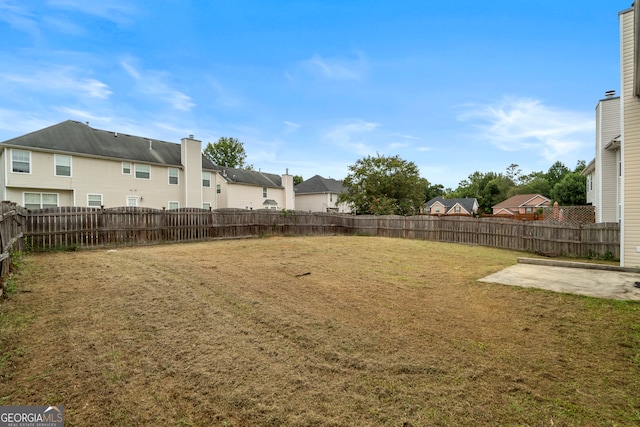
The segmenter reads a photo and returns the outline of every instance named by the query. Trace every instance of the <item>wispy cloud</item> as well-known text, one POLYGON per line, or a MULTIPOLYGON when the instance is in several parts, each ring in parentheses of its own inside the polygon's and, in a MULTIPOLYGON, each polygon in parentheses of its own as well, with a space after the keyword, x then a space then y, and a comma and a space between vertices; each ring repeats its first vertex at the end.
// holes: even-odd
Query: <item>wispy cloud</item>
POLYGON ((156 98, 160 99, 172 106, 175 110, 190 111, 195 105, 191 97, 178 90, 172 88, 169 82, 171 76, 166 72, 150 70, 139 70, 132 62, 136 61, 130 58, 120 61, 120 64, 127 74, 135 80, 136 84, 136 89, 141 93, 156 98))
POLYGON ((19 31, 24 32, 34 37, 40 36, 40 30, 35 15, 27 8, 22 4, 15 1, 7 0, 0 0, 0 21, 7 23, 13 28, 19 31))
POLYGON ((362 156, 373 154, 375 150, 370 144, 372 134, 378 129, 380 125, 374 122, 368 122, 363 120, 357 119, 334 127, 325 133, 325 138, 333 144, 337 145, 362 156))
POLYGON ((301 126, 300 124, 289 121, 284 121, 285 128, 284 133, 287 134, 294 132, 300 128, 301 126))
POLYGON ((360 80, 365 75, 367 68, 367 64, 363 55, 359 53, 352 57, 348 58, 332 57, 323 57, 317 54, 302 62, 303 67, 307 69, 313 74, 331 80, 360 80))
POLYGON ((72 67, 58 66, 53 66, 49 68, 37 71, 31 74, 26 73, 22 74, 9 74, 11 73, 0 74, 0 79, 10 84, 20 85, 25 87, 29 90, 62 92, 72 94, 79 94, 86 97, 105 99, 112 93, 107 84, 93 78, 82 76, 83 71, 77 69, 72 67))
POLYGON ((136 12, 136 8, 131 1, 125 0, 103 0, 97 1, 75 0, 49 0, 48 4, 55 8, 80 12, 85 14, 99 17, 106 20, 118 23, 128 23, 132 21, 132 17, 136 12))
POLYGON ((498 103, 491 105, 477 105, 473 104, 464 106, 465 111, 458 116, 459 120, 473 125, 478 131, 477 138, 490 142, 501 150, 512 151, 534 150, 540 152, 546 160, 553 161, 587 144, 591 144, 594 122, 590 116, 584 113, 547 106, 538 100, 530 99, 505 98, 498 103))

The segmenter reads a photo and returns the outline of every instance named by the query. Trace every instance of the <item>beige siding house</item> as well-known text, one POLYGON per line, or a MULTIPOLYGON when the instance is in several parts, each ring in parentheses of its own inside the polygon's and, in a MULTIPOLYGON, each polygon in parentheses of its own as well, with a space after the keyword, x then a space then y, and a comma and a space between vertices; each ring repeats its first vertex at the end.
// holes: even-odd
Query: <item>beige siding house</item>
POLYGON ((640 267, 640 97, 640 2, 635 2, 633 8, 623 11, 619 15, 620 22, 621 52, 621 127, 622 189, 621 250, 621 265, 627 267, 640 267))
POLYGON ((258 172, 238 171, 243 178, 232 183, 223 175, 223 169, 209 161, 202 153, 201 142, 190 136, 178 144, 92 128, 86 124, 71 120, 0 143, 0 190, 2 199, 16 202, 30 209, 61 206, 115 207, 132 206, 173 209, 186 207, 212 209, 226 207, 237 208, 264 207, 263 187, 270 188, 270 198, 275 200, 277 209, 294 209, 292 177, 272 175, 268 182, 260 180, 265 174, 258 172))
POLYGON ((615 96, 615 91, 609 91, 605 93, 605 98, 599 101, 596 107, 596 155, 594 160, 587 165, 582 174, 586 176, 587 203, 594 205, 596 222, 618 222, 621 214, 621 178, 620 174, 621 160, 621 133, 620 98, 615 96))
POLYGON ((347 203, 338 203, 338 197, 343 191, 343 185, 341 181, 316 175, 298 184, 295 188, 296 210, 312 212, 324 212, 351 213, 352 209, 347 203))

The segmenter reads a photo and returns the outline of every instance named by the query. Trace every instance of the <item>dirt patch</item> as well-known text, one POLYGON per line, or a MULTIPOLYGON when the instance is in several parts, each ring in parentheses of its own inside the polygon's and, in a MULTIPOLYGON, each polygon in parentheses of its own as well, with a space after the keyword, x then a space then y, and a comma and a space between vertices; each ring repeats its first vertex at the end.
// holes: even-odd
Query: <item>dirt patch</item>
POLYGON ((640 421, 637 391, 640 384, 640 304, 605 300, 477 282, 481 278, 515 263, 518 253, 493 249, 430 242, 364 237, 298 237, 227 241, 67 253, 31 255, 17 285, 22 291, 1 305, 0 404, 64 405, 68 425, 203 425, 628 425, 640 421))

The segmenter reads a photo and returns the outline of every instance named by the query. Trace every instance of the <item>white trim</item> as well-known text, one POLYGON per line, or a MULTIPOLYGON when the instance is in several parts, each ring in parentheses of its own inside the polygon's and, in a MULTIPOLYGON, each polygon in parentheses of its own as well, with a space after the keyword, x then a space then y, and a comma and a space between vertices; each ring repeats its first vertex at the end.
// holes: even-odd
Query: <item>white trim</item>
POLYGON ((167 169, 168 179, 168 185, 175 185, 175 186, 179 185, 180 180, 179 175, 180 177, 180 172, 179 168, 172 167, 168 167, 167 169), (174 170, 176 171, 176 175, 175 177, 177 181, 176 183, 171 183, 171 177, 172 179, 171 171, 174 170))
POLYGON ((625 266, 624 260, 625 254, 624 246, 625 242, 624 201, 624 152, 625 146, 624 139, 624 119, 625 115, 624 111, 625 99, 625 92, 624 88, 625 84, 624 79, 624 51, 623 40, 624 33, 623 24, 624 18, 622 12, 619 15, 619 49, 620 61, 619 65, 620 75, 620 127, 621 137, 620 135, 621 145, 620 151, 621 153, 621 171, 622 175, 620 192, 621 190, 621 198, 620 203, 621 207, 620 228, 620 266, 623 267, 625 266))
POLYGON ((151 165, 138 163, 135 163, 133 169, 134 175, 134 179, 149 180, 151 179, 151 165), (137 167, 139 166, 144 167, 148 167, 148 171, 149 177, 147 178, 142 178, 137 176, 138 172, 137 167))
POLYGON ((40 207, 37 209, 42 209, 43 207, 42 196, 46 194, 47 195, 55 195, 56 197, 56 207, 60 207, 60 198, 59 193, 46 192, 30 191, 26 191, 22 192, 22 206, 26 207, 26 194, 38 194, 40 197, 40 204, 39 202, 40 207))
POLYGON ((140 201, 140 197, 136 196, 126 196, 126 205, 124 206, 131 207, 138 207, 140 206, 139 201, 140 201), (132 205, 128 202, 133 201, 135 204, 132 205))
POLYGON ((87 204, 85 204, 89 207, 100 207, 104 205, 103 200, 103 194, 92 193, 88 193, 87 196, 87 204), (100 205, 98 206, 92 206, 90 203, 90 199, 89 201, 90 196, 99 196, 100 198, 100 205))
MULTIPOLYGON (((73 177, 73 169, 72 165, 73 161, 71 155, 63 154, 54 154, 54 176, 58 177, 69 178, 73 177), (65 157, 69 159, 69 175, 59 175, 57 170, 58 164, 58 158, 60 157, 65 157)), ((65 165, 60 165, 63 166, 65 165)))
POLYGON ((32 164, 32 158, 31 151, 17 148, 11 148, 10 159, 10 163, 9 168, 12 170, 9 172, 19 174, 28 175, 32 174, 33 165, 32 164), (28 153, 29 157, 28 163, 29 165, 29 172, 20 172, 14 171, 13 162, 14 162, 13 158, 13 154, 14 150, 16 151, 20 151, 28 153))

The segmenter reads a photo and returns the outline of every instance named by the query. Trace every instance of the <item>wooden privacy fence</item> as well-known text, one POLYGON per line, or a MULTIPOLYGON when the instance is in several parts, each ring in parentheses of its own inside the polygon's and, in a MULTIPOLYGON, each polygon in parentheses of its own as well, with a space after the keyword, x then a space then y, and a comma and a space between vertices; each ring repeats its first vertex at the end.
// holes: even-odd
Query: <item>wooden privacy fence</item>
POLYGON ((8 202, 0 202, 0 296, 4 294, 4 286, 5 280, 11 270, 11 254, 15 251, 22 251, 24 247, 23 242, 24 228, 27 211, 14 203, 8 202))
POLYGON ((219 238, 231 238, 268 235, 364 235, 429 240, 487 246, 554 255, 581 256, 607 256, 619 258, 619 227, 617 223, 575 225, 537 221, 514 221, 509 219, 435 216, 354 216, 330 213, 314 213, 285 211, 220 209, 212 211, 193 208, 173 210, 160 210, 145 208, 117 208, 103 209, 95 208, 63 207, 31 211, 26 218, 26 234, 29 246, 35 250, 44 250, 75 247, 91 247, 176 241, 192 241, 219 238))

